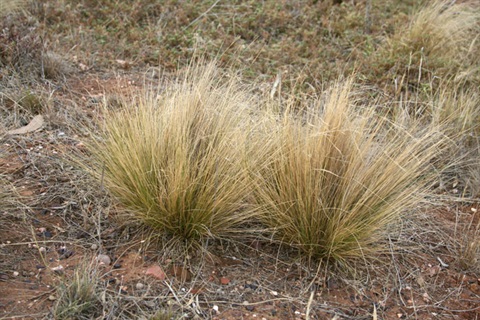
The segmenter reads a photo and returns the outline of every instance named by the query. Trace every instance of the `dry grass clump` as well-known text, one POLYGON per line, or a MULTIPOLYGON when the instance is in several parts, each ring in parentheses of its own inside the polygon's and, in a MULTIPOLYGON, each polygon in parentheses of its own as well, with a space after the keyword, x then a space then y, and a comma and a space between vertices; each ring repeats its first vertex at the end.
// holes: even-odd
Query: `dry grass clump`
POLYGON ((380 48, 376 56, 379 72, 387 70, 401 76, 407 73, 409 80, 404 82, 430 80, 435 76, 450 75, 465 72, 472 76, 467 70, 471 68, 471 63, 478 56, 478 48, 477 39, 479 27, 480 15, 479 10, 466 3, 457 4, 451 1, 435 0, 430 2, 413 16, 410 24, 406 30, 400 29, 387 40, 385 46, 380 48))
POLYGON ((458 83, 451 79, 449 80, 441 81, 436 92, 431 93, 426 102, 428 114, 428 119, 433 125, 440 126, 442 130, 452 141, 449 151, 441 160, 448 169, 443 171, 445 178, 459 180, 465 187, 462 193, 465 196, 475 197, 479 194, 480 186, 480 165, 478 158, 480 151, 480 97, 476 88, 463 82, 458 83))
POLYGON ((25 6, 27 1, 23 0, 0 0, 0 17, 4 16, 10 13, 18 11, 24 9, 25 6))
POLYGON ((0 213, 4 214, 3 213, 3 211, 8 210, 14 208, 17 204, 19 197, 19 195, 17 194, 13 185, 6 177, 5 175, 1 174, 0 175, 0 213))
POLYGON ((247 148, 247 115, 249 98, 233 78, 222 79, 212 63, 204 67, 189 67, 185 81, 176 84, 159 96, 153 94, 135 97, 134 102, 118 111, 106 112, 104 137, 90 148, 101 167, 97 173, 104 175, 105 184, 116 198, 139 219, 148 225, 182 239, 195 241, 207 237, 220 237, 242 231, 237 226, 252 216, 245 201, 251 190, 251 184, 244 164, 249 152, 247 148))
POLYGON ((464 270, 469 270, 475 272, 480 271, 480 219, 478 219, 478 214, 476 210, 472 217, 472 218, 467 230, 463 230, 462 235, 459 240, 458 250, 457 261, 460 267, 464 270), (474 217, 477 217, 476 222, 475 221, 474 217))
POLYGON ((478 135, 480 132, 480 97, 478 91, 474 88, 463 83, 458 84, 453 81, 445 81, 440 84, 437 92, 431 96, 432 114, 433 120, 435 124, 443 125, 447 131, 451 136, 458 135, 478 135))
POLYGON ((323 104, 320 98, 313 108, 300 117, 288 113, 272 126, 270 156, 256 173, 256 200, 261 209, 261 219, 281 242, 298 247, 310 257, 345 262, 349 259, 367 255, 380 249, 378 242, 384 230, 402 214, 416 204, 429 179, 430 164, 438 154, 441 143, 438 132, 432 129, 424 132, 409 133, 393 126, 385 132, 390 122, 373 117, 375 106, 369 107, 361 114, 356 112, 349 99, 351 83, 333 88, 323 104))
POLYGON ((99 280, 99 276, 98 271, 95 266, 86 264, 77 267, 71 278, 63 279, 58 286, 56 291, 57 299, 53 309, 53 314, 55 319, 91 319, 98 315, 101 305, 100 294, 97 289, 97 283, 99 280))
POLYGON ((10 194, 8 186, 8 181, 2 176, 4 175, 0 175, 0 211, 2 211, 6 209, 9 199, 10 194))

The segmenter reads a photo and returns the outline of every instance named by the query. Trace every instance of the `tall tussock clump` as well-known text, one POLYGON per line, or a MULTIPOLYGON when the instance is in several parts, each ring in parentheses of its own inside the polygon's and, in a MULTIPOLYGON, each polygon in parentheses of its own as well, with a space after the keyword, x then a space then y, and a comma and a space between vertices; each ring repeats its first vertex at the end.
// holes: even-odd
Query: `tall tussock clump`
POLYGON ((471 3, 459 3, 447 0, 433 0, 428 2, 412 16, 410 23, 406 28, 400 28, 391 36, 387 38, 385 43, 374 56, 378 65, 378 69, 383 75, 386 71, 401 76, 405 73, 409 74, 410 82, 430 81, 436 77, 455 75, 460 80, 478 78, 478 72, 472 65, 476 64, 479 52, 478 39, 480 16, 478 6, 471 3))
POLYGON ((90 148, 100 166, 96 173, 104 172, 105 184, 114 196, 137 218, 156 229, 170 234, 178 239, 198 241, 206 237, 221 237, 239 232, 238 226, 252 215, 245 201, 252 189, 245 163, 248 152, 246 146, 249 96, 234 78, 221 77, 213 64, 205 66, 190 66, 184 80, 174 84, 162 94, 143 94, 120 110, 108 112, 105 117, 105 134, 90 148))
POLYGON ((24 0, 0 0, 0 17, 2 17, 10 13, 14 12, 19 11, 25 7, 27 2, 24 0))
POLYGON ((335 86, 324 101, 319 100, 315 106, 300 116, 293 115, 287 111, 285 116, 271 125, 270 156, 255 172, 256 180, 256 203, 259 208, 261 219, 270 229, 275 237, 282 242, 299 248, 310 257, 343 263, 353 258, 380 251, 382 232, 405 212, 417 203, 420 195, 428 183, 430 164, 438 154, 442 141, 436 130, 409 134, 374 115, 375 106, 368 107, 360 115, 349 99, 351 83, 335 86))

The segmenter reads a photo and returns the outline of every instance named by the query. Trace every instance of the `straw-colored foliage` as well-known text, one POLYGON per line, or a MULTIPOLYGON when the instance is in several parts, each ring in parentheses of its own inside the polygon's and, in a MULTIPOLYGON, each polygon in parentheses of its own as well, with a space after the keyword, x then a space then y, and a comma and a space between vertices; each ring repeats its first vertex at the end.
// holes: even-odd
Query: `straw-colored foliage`
POLYGON ((315 106, 300 118, 288 114, 274 125, 270 157, 257 173, 256 202, 262 209, 261 220, 270 227, 277 239, 300 248, 309 256, 341 262, 380 250, 377 242, 388 226, 415 205, 428 179, 429 164, 438 153, 440 142, 436 129, 411 135, 374 116, 372 110, 359 114, 354 110, 349 99, 351 84, 334 87, 323 104, 320 99, 315 106))
POLYGON ((100 303, 100 293, 98 292, 97 283, 99 280, 99 274, 95 267, 96 266, 86 264, 78 266, 71 277, 63 279, 58 286, 56 291, 57 299, 53 309, 53 314, 56 319, 92 319, 97 315, 100 303))
POLYGON ((13 12, 21 10, 26 6, 27 1, 23 0, 0 0, 0 17, 13 12))
POLYGON ((472 71, 465 71, 471 68, 471 63, 478 55, 478 36, 480 16, 479 10, 467 3, 459 3, 443 0, 435 0, 430 2, 413 15, 407 30, 401 29, 386 40, 385 46, 381 47, 377 56, 379 63, 384 66, 379 70, 396 70, 398 75, 402 76, 406 72, 420 80, 424 76, 432 74, 438 76, 447 74, 472 78, 472 71))
POLYGON ((97 173, 104 172, 105 184, 121 203, 143 222, 159 230, 164 231, 180 239, 197 240, 207 237, 221 237, 239 232, 238 226, 252 215, 245 202, 251 188, 244 162, 248 152, 246 147, 248 104, 249 97, 233 78, 226 79, 218 75, 214 65, 210 64, 205 67, 192 67, 187 71, 186 80, 175 84, 161 94, 146 94, 135 98, 134 102, 119 111, 107 112, 104 137, 91 148, 101 167, 97 173))

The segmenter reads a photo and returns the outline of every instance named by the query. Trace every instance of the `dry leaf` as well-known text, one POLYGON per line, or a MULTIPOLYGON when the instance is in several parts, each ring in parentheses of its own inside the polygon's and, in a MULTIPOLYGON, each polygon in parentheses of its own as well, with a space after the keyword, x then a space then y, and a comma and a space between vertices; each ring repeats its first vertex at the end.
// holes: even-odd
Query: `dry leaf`
POLYGON ((44 122, 43 116, 41 115, 37 115, 31 120, 29 124, 20 128, 8 131, 7 133, 11 135, 24 134, 31 132, 37 131, 38 130, 43 126, 44 122))

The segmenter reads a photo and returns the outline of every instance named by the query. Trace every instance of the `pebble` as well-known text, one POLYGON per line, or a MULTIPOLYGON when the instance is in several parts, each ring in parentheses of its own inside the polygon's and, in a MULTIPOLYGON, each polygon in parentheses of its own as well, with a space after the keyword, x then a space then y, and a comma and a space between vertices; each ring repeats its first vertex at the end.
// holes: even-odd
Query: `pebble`
POLYGON ((47 251, 45 247, 40 247, 39 250, 39 252, 43 254, 43 253, 47 253, 45 252, 47 251))
POLYGON ((111 260, 109 256, 104 254, 99 254, 97 257, 97 261, 102 265, 107 265, 107 266, 111 264, 111 260))
POLYGON ((67 259, 73 255, 74 253, 73 251, 69 250, 65 250, 63 254, 59 257, 60 260, 67 259))
POLYGON ((97 250, 98 249, 98 245, 96 244, 92 244, 91 246, 91 250, 97 250))
POLYGON ((137 290, 142 290, 144 288, 144 284, 139 282, 140 283, 137 283, 135 287, 136 287, 137 290))
POLYGON ((255 307, 251 305, 248 305, 244 308, 247 308, 245 309, 251 312, 254 311, 255 307))
POLYGON ((48 298, 48 300, 52 301, 56 300, 56 297, 54 295, 50 295, 48 298))
POLYGON ((43 233, 43 236, 46 238, 51 238, 52 237, 52 233, 49 231, 45 231, 47 232, 43 233))
POLYGON ((50 269, 54 272, 59 275, 62 275, 64 272, 64 267, 61 265, 58 266, 50 269))
POLYGON ((19 272, 15 271, 13 273, 14 278, 15 277, 19 276, 19 272))
POLYGON ((154 308, 156 307, 156 303, 153 301, 149 301, 145 300, 144 302, 143 300, 144 305, 150 308, 154 308))

